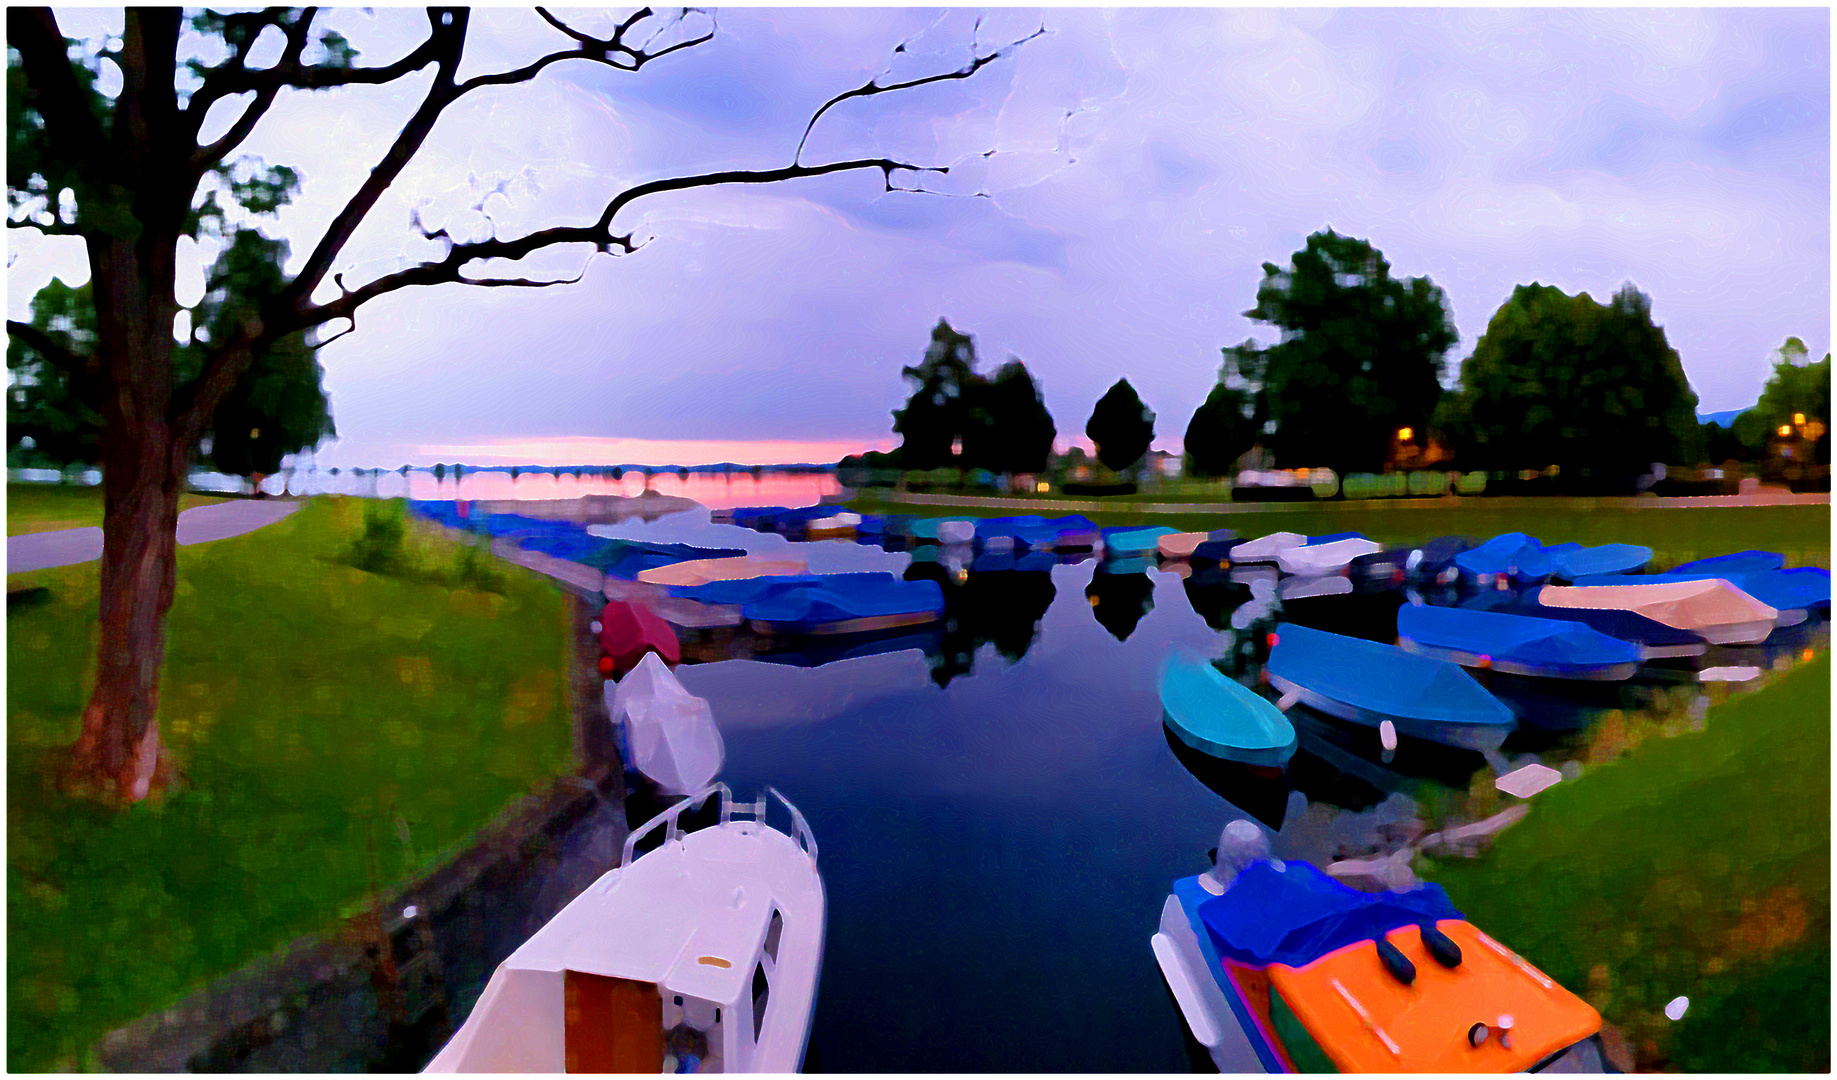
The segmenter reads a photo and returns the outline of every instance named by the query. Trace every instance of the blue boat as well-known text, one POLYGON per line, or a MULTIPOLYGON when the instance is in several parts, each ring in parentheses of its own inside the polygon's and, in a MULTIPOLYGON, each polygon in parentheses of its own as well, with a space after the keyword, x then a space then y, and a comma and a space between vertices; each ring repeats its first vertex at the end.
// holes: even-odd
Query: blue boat
POLYGON ((1177 650, 1166 659, 1159 676, 1159 693, 1167 726, 1186 745, 1213 756, 1252 765, 1279 767, 1285 765, 1296 749, 1297 739, 1293 726, 1272 703, 1222 674, 1214 665, 1186 650, 1177 650))
POLYGON ((1634 612, 1617 609, 1602 609, 1547 607, 1537 601, 1542 591, 1541 586, 1518 595, 1508 592, 1487 593, 1464 602, 1459 606, 1469 610, 1483 610, 1580 623, 1609 636, 1634 644, 1640 648, 1642 659, 1701 656, 1708 648, 1707 640, 1701 635, 1668 626, 1634 612))
POLYGON ((1555 678, 1618 681, 1632 677, 1641 659, 1640 647, 1600 633, 1580 623, 1477 610, 1406 604, 1397 611, 1397 627, 1402 647, 1414 653, 1462 665, 1516 674, 1555 678))
POLYGON ((1305 546, 1317 546, 1349 539, 1370 540, 1364 534, 1354 531, 1350 531, 1308 537, 1305 546))
POLYGON ((1457 557, 1476 546, 1477 542, 1471 537, 1454 535, 1435 538, 1415 549, 1421 553, 1419 557, 1413 556, 1406 560, 1406 572, 1421 579, 1437 581, 1444 584, 1452 581, 1459 572, 1457 557))
POLYGON ((1731 573, 1746 573, 1781 569, 1784 565, 1784 557, 1778 553, 1750 550, 1737 553, 1688 562, 1673 568, 1668 572, 1676 574, 1703 573, 1719 576, 1731 573))
POLYGON ((1278 625, 1266 669, 1274 686, 1316 709, 1345 720, 1374 727, 1391 720, 1398 732, 1441 743, 1483 751, 1497 749, 1515 724, 1515 715, 1458 666, 1387 645, 1289 624, 1278 625))
POLYGON ((1653 550, 1648 547, 1617 543, 1586 547, 1575 545, 1561 545, 1564 550, 1559 554, 1557 548, 1545 549, 1552 553, 1555 577, 1573 581, 1587 576, 1631 573, 1645 567, 1653 557, 1653 550))
POLYGON ((1233 550, 1246 542, 1243 538, 1234 536, 1222 538, 1215 535, 1196 546, 1188 561, 1197 568, 1202 566, 1228 563, 1233 550))
POLYGON ((814 581, 792 584, 742 604, 742 614, 760 634, 843 634, 873 632, 924 625, 939 620, 945 607, 941 586, 930 580, 905 581, 888 574, 826 575, 814 581))
POLYGON ((1454 559, 1460 570, 1485 585, 1503 575, 1522 583, 1536 583, 1548 579, 1554 569, 1550 555, 1538 541, 1519 531, 1497 536, 1475 548, 1457 554, 1454 559))

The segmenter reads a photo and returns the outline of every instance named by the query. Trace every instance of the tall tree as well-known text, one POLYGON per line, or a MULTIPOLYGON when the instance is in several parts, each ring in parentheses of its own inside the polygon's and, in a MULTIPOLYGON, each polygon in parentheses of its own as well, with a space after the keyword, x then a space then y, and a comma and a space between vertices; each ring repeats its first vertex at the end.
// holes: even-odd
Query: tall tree
POLYGON ((963 455, 966 465, 1006 474, 1044 472, 1058 431, 1027 368, 1018 358, 1011 358, 986 381, 979 381, 970 387, 967 423, 963 436, 963 455))
POLYGON ((1227 475, 1236 461, 1254 446, 1263 425, 1259 415, 1260 399, 1246 388, 1237 348, 1227 348, 1223 350, 1225 360, 1220 379, 1194 414, 1185 433, 1184 442, 1188 473, 1216 477, 1227 475))
MULTIPOLYGON (((96 678, 64 776, 74 786, 137 802, 155 785, 162 759, 156 716, 167 616, 175 597, 175 518, 189 467, 225 401, 260 355, 299 334, 323 346, 328 324, 351 330, 364 303, 413 287, 452 283, 527 288, 566 282, 493 275, 489 269, 559 245, 579 245, 610 257, 632 253, 640 244, 616 227, 620 212, 636 201, 669 192, 726 184, 759 184, 852 171, 878 172, 888 192, 903 178, 945 170, 879 155, 805 164, 803 142, 781 168, 727 170, 646 180, 614 192, 594 220, 466 241, 417 221, 418 236, 441 246, 442 256, 354 282, 333 271, 351 238, 418 153, 447 108, 479 91, 527 83, 552 65, 577 60, 627 72, 713 39, 714 28, 640 9, 598 37, 537 9, 566 44, 523 66, 459 77, 471 13, 465 8, 428 9, 426 38, 392 63, 361 67, 345 39, 314 24, 318 9, 196 13, 189 24, 210 45, 189 56, 180 51, 186 19, 177 8, 128 8, 120 37, 101 55, 65 38, 50 9, 10 8, 8 12, 9 225, 82 238, 87 251, 96 319, 94 347, 82 350, 25 322, 8 320, 9 333, 73 376, 103 381, 100 450, 105 505, 96 678), (292 187, 292 174, 240 161, 237 153, 283 93, 361 86, 419 97, 413 113, 294 273, 273 292, 247 297, 236 318, 197 351, 195 374, 175 351, 177 241, 198 236, 223 195, 252 215, 272 211, 271 199, 292 187), (233 119, 219 137, 201 143, 206 117, 220 103, 233 119), (252 68, 251 52, 263 38, 282 42, 278 61, 252 68), (104 94, 96 81, 104 59, 120 70, 119 90, 104 94)), ((974 48, 962 67, 929 75, 871 80, 830 99, 811 114, 804 140, 829 107, 851 100, 971 76, 1043 29, 998 49, 974 48)))
POLYGON ((1343 472, 1381 469, 1399 428, 1425 431, 1439 399, 1444 354, 1458 339, 1445 295, 1427 278, 1394 279, 1382 254, 1365 240, 1340 235, 1330 229, 1310 235, 1287 269, 1265 262, 1256 306, 1243 315, 1281 328, 1281 341, 1265 349, 1247 341, 1236 348, 1244 371, 1257 384, 1275 428, 1269 443, 1280 464, 1291 466, 1326 466, 1343 472))
POLYGON ((1120 472, 1138 463, 1148 450, 1153 439, 1155 414, 1147 408, 1126 379, 1119 379, 1097 402, 1086 428, 1086 434, 1093 442, 1100 462, 1113 472, 1120 472))
POLYGON ((1585 293, 1572 297, 1555 288, 1534 283, 1519 286, 1494 316, 1461 371, 1459 390, 1441 413, 1441 423, 1464 469, 1518 469, 1557 466, 1561 485, 1578 490, 1625 490, 1655 462, 1696 461, 1696 396, 1689 386, 1678 355, 1650 317, 1650 300, 1628 283, 1604 307, 1585 293))
POLYGON ((983 378, 974 371, 977 360, 973 338, 952 328, 946 319, 940 318, 920 364, 903 368, 901 374, 914 385, 905 407, 894 412, 894 431, 903 437, 897 452, 903 468, 922 470, 958 465, 958 441, 964 438, 969 422, 971 399, 983 378))

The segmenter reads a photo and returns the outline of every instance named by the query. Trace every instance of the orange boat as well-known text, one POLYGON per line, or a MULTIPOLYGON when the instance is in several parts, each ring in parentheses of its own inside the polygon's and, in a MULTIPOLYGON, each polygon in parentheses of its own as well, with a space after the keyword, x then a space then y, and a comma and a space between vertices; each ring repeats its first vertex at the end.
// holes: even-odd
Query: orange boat
POLYGON ((1600 1052, 1588 1041, 1601 1030, 1598 1012, 1474 926, 1462 920, 1442 920, 1433 928, 1455 946, 1453 967, 1438 961, 1424 943, 1422 927, 1402 926, 1388 933, 1384 939, 1394 950, 1391 966, 1384 963, 1375 939, 1346 947, 1299 968, 1279 964, 1268 967, 1268 982, 1327 1058, 1341 1071, 1431 1073, 1536 1071, 1573 1048, 1577 1062, 1592 1058, 1598 1072, 1600 1052), (1393 965, 1413 974, 1407 983, 1390 969, 1393 965), (1394 965, 1399 954, 1410 966, 1394 965))
POLYGON ((1461 917, 1438 886, 1426 885, 1403 892, 1359 894, 1305 863, 1273 860, 1257 827, 1241 820, 1225 830, 1214 871, 1175 882, 1151 945, 1193 1038, 1208 1049, 1221 1072, 1327 1071, 1436 1073, 1540 1071, 1607 1072, 1597 1011, 1461 917))

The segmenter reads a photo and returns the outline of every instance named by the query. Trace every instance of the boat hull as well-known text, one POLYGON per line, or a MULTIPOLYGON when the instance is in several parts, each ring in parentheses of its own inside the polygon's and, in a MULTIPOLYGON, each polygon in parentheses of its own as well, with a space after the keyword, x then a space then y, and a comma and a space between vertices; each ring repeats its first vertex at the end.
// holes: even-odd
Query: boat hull
POLYGON ((1388 719, 1399 733, 1430 741, 1485 753, 1498 750, 1509 733, 1510 725, 1491 724, 1479 725, 1426 719, 1369 709, 1335 699, 1272 674, 1269 681, 1285 695, 1293 695, 1301 702, 1323 713, 1364 726, 1378 727, 1388 719))

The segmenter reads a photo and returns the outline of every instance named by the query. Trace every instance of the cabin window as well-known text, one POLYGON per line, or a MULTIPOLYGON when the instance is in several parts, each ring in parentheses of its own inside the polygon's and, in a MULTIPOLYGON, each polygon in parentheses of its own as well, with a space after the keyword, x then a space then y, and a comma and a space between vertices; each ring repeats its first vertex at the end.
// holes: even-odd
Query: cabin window
POLYGON ((782 937, 783 925, 782 915, 778 909, 774 907, 764 945, 764 954, 776 963, 779 945, 782 937))
POLYGON ((756 964, 752 982, 753 1024, 756 1043, 761 1038, 764 1017, 769 997, 769 982, 763 964, 756 964))

